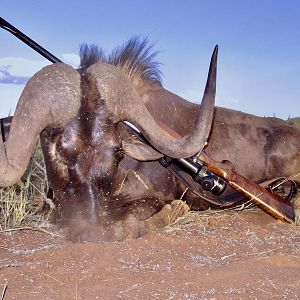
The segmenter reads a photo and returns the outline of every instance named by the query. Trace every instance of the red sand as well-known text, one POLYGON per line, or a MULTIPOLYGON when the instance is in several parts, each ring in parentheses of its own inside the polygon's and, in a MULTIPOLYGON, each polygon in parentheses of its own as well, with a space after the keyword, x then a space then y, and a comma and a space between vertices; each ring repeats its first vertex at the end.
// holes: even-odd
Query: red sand
POLYGON ((0 235, 0 300, 2 292, 6 288, 4 299, 158 299, 300 299, 300 232, 295 226, 278 222, 260 211, 244 211, 202 217, 195 222, 151 233, 139 239, 113 243, 91 244, 74 244, 63 239, 39 232, 31 231, 20 231, 11 235, 0 235))

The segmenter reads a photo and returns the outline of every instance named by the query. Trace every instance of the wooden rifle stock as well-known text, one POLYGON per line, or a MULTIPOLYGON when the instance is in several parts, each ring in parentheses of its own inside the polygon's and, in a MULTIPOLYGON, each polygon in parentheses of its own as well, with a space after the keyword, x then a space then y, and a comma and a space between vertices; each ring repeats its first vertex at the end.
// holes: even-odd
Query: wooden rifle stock
POLYGON ((253 181, 246 178, 239 174, 235 172, 234 168, 224 163, 215 162, 204 153, 202 153, 199 158, 200 159, 205 162, 205 166, 213 173, 225 179, 230 186, 250 200, 261 209, 275 218, 289 223, 293 223, 295 219, 294 209, 289 201, 280 197, 277 195, 272 193, 253 181))

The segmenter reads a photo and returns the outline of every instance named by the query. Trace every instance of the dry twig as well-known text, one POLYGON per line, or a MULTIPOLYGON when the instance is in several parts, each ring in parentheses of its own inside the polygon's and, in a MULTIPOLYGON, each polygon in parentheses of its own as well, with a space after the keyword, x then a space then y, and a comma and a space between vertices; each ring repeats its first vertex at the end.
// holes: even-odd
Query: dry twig
POLYGON ((7 283, 5 283, 2 291, 1 300, 3 300, 7 289, 7 283))
POLYGON ((15 231, 24 230, 30 230, 42 232, 50 235, 63 238, 65 236, 55 233, 51 232, 40 227, 31 227, 25 226, 27 227, 20 227, 8 229, 1 230, 0 233, 6 233, 15 231))

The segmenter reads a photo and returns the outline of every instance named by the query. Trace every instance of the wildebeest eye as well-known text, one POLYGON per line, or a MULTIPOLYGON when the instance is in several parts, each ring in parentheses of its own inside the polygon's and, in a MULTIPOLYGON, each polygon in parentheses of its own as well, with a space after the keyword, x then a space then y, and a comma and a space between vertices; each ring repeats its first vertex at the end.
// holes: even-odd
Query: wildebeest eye
POLYGON ((118 147, 114 149, 115 151, 115 162, 118 164, 124 156, 124 152, 121 146, 118 147))

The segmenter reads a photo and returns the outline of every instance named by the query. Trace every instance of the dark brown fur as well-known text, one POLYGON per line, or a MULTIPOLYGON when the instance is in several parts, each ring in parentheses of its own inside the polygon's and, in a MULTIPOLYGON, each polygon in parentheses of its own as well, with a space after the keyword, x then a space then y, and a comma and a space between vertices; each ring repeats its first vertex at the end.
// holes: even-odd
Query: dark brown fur
POLYGON ((10 128, 10 127, 12 120, 13 117, 5 117, 7 118, 0 119, 0 127, 2 135, 2 139, 3 141, 7 141, 8 139, 10 128))
POLYGON ((57 129, 48 129, 43 132, 42 137, 44 153, 47 163, 47 169, 50 185, 53 191, 55 199, 59 200, 58 205, 57 218, 64 222, 72 224, 78 222, 84 224, 70 233, 73 240, 80 239, 88 239, 89 237, 83 235, 88 234, 87 228, 99 221, 101 216, 102 225, 105 226, 105 222, 109 222, 109 214, 108 207, 113 197, 114 179, 117 169, 117 165, 122 156, 122 151, 115 127, 111 120, 103 99, 98 94, 96 89, 88 85, 88 80, 83 75, 82 80, 82 104, 77 118, 71 121, 65 128, 57 129))

